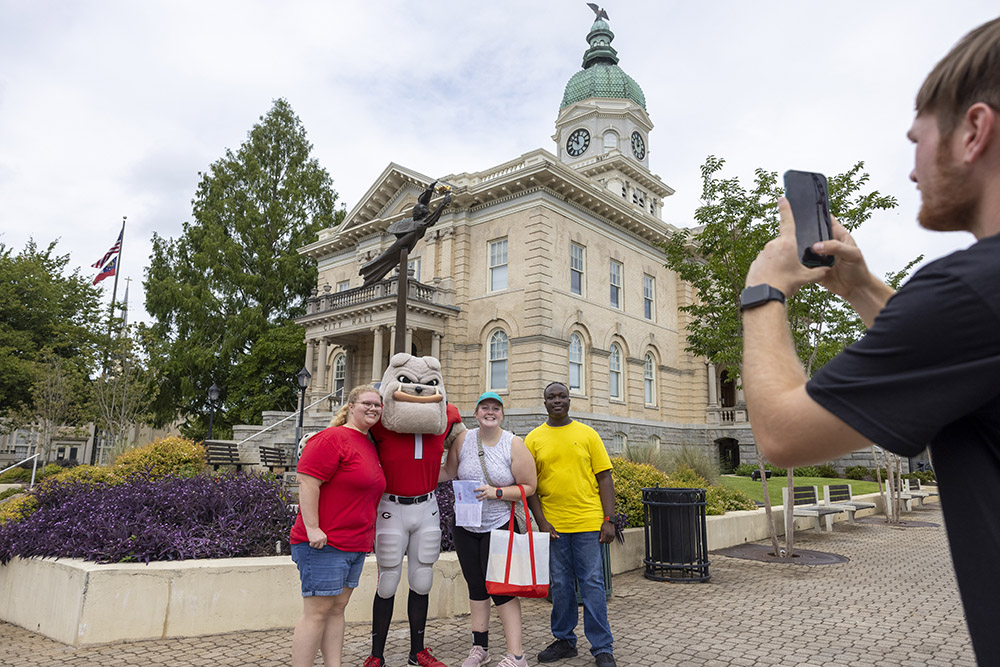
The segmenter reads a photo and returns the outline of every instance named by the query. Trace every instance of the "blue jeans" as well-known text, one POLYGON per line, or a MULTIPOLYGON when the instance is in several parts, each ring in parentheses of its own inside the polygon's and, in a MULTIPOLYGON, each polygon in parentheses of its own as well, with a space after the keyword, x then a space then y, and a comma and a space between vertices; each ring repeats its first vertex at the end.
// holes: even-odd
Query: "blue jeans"
POLYGON ((591 645, 591 655, 613 652, 613 639, 608 620, 601 546, 598 532, 560 533, 560 538, 550 541, 550 591, 552 599, 551 626, 554 638, 566 640, 575 647, 576 643, 575 631, 579 618, 575 583, 578 583, 584 608, 584 632, 591 645))

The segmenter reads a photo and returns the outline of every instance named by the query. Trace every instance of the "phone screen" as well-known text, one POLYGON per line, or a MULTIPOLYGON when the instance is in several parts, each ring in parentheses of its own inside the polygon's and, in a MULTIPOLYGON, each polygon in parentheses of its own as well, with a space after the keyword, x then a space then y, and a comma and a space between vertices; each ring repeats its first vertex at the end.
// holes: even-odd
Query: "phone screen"
POLYGON ((816 242, 830 240, 832 236, 832 228, 827 181, 826 177, 820 173, 789 170, 784 173, 785 194, 793 213, 800 262, 808 267, 833 266, 835 257, 818 255, 811 248, 816 242))

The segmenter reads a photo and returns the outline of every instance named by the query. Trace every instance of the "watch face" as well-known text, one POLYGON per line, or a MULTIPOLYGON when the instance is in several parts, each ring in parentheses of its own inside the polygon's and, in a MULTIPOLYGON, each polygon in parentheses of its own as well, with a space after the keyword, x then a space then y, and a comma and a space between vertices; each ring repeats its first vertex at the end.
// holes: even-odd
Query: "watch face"
POLYGON ((637 159, 641 160, 644 159, 646 151, 644 141, 641 135, 635 130, 631 135, 631 145, 633 153, 637 159))
POLYGON ((589 146, 590 140, 590 134, 586 129, 581 128, 574 131, 569 137, 567 141, 566 147, 568 154, 575 157, 583 154, 589 146))

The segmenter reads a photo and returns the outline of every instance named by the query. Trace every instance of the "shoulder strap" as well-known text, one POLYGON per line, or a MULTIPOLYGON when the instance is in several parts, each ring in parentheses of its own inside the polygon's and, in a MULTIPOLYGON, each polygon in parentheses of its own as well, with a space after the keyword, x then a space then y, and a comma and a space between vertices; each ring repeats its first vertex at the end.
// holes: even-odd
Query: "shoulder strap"
POLYGON ((481 465, 485 481, 491 486, 495 486, 495 485, 490 478, 485 463, 485 455, 480 435, 480 428, 475 429, 479 460, 481 465))

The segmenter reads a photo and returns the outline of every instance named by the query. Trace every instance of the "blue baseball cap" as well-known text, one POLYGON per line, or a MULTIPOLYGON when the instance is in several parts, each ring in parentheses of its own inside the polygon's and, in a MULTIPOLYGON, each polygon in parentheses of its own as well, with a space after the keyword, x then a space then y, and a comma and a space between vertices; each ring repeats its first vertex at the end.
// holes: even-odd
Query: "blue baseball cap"
POLYGON ((495 392, 492 391, 488 391, 481 394, 477 400, 476 406, 478 407, 479 404, 485 400, 490 399, 497 401, 503 407, 503 401, 499 395, 495 392))

